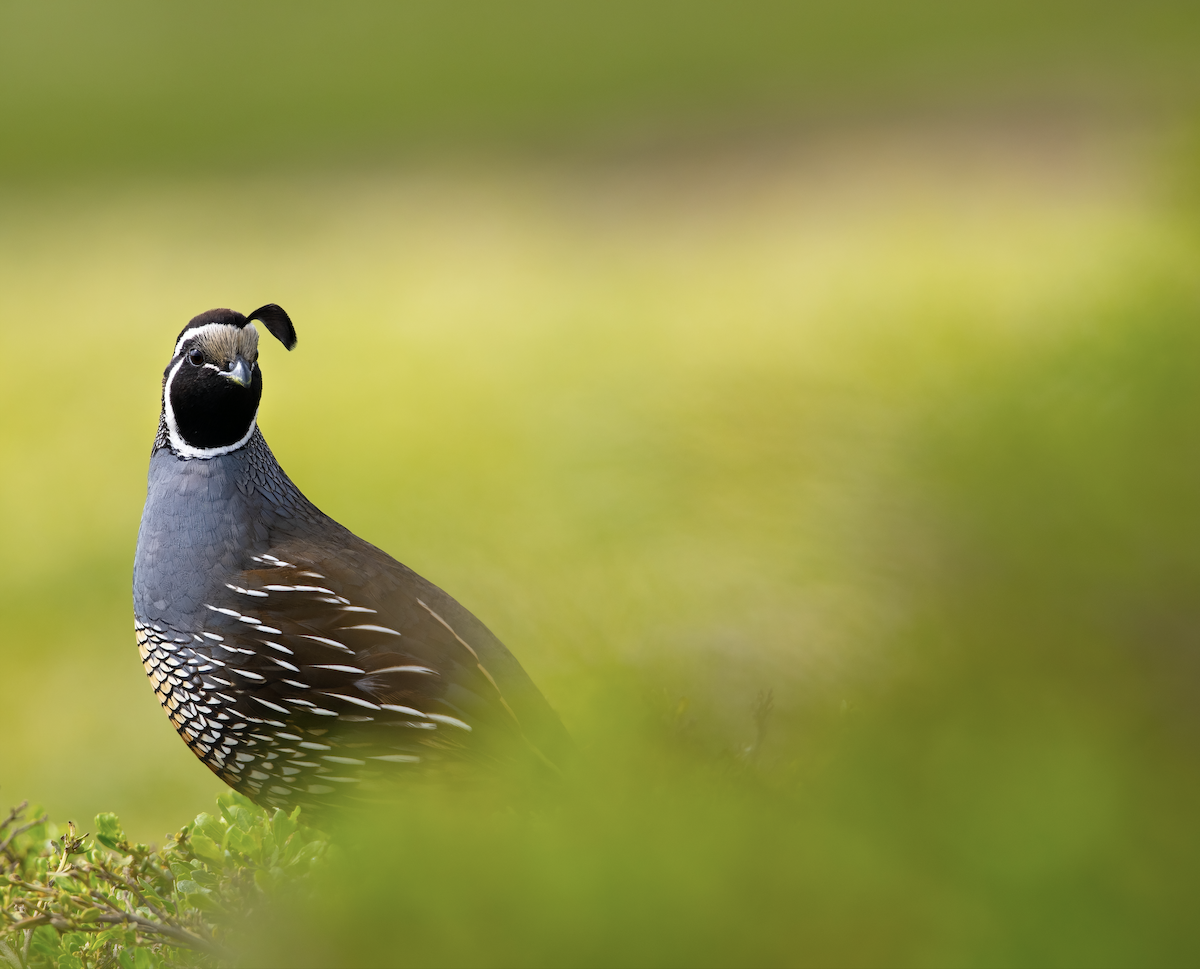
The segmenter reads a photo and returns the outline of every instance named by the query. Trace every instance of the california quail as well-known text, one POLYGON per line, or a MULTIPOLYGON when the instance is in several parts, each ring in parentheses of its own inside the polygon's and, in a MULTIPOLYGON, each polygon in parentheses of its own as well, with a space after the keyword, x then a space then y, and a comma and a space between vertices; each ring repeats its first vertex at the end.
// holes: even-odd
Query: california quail
POLYGON ((164 709, 193 752, 226 783, 261 804, 285 807, 300 803, 323 807, 369 793, 406 772, 470 770, 517 756, 554 767, 570 744, 560 721, 513 655, 483 624, 446 593, 316 509, 283 472, 256 424, 262 385, 256 319, 290 350, 297 344, 293 324, 281 307, 270 303, 247 315, 220 308, 195 316, 179 335, 163 378, 161 415, 150 461, 147 499, 138 536, 133 582, 136 639, 148 675, 164 709))

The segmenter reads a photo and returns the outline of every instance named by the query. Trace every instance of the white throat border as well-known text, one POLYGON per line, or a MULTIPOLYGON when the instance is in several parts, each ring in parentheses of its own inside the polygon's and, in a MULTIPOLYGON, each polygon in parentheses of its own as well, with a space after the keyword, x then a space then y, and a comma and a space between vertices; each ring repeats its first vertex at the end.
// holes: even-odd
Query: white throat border
MULTIPOLYGON (((198 448, 187 443, 181 436, 172 406, 170 393, 173 380, 182 365, 186 362, 186 358, 181 358, 171 369, 165 382, 163 392, 163 412, 167 428, 169 445, 172 451, 184 458, 205 460, 228 454, 241 448, 247 444, 257 429, 257 408, 246 433, 242 438, 230 445, 212 448, 198 448)), ((183 343, 182 337, 178 345, 183 343)), ((187 332, 194 334, 195 330, 187 332)))

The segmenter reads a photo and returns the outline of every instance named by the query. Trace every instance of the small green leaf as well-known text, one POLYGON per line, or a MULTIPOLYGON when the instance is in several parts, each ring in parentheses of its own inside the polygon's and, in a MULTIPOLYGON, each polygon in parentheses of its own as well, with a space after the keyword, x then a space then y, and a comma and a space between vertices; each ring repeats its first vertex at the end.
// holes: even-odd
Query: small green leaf
POLYGON ((224 852, 211 838, 203 834, 197 833, 191 837, 191 842, 194 853, 203 860, 211 863, 218 867, 222 867, 224 863, 224 852))
POLYGON ((239 827, 234 827, 229 830, 227 838, 227 844, 230 849, 238 851, 257 861, 261 850, 261 843, 257 832, 244 830, 239 827))
POLYGON ((134 962, 134 969, 157 969, 161 964, 161 959, 157 958, 149 949, 140 947, 135 950, 133 964, 134 962))
POLYGON ((257 816, 264 812, 246 798, 233 791, 227 791, 218 796, 217 801, 223 815, 230 825, 249 830, 253 825, 257 816))
POLYGON ((169 867, 173 875, 177 880, 193 877, 194 867, 186 862, 174 861, 170 861, 169 867))
POLYGON ((221 819, 215 818, 205 813, 196 816, 194 831, 192 837, 193 844, 197 836, 204 835, 219 845, 224 837, 226 826, 221 819))
POLYGON ((322 856, 328 846, 326 842, 317 840, 309 842, 301 847, 296 854, 292 863, 295 865, 307 865, 312 863, 322 856))
POLYGON ((114 849, 127 839, 116 814, 109 812, 99 813, 95 818, 96 838, 104 846, 114 849))
POLYGON ((78 932, 68 932, 63 934, 62 941, 62 946, 64 951, 71 954, 75 953, 87 943, 87 937, 84 933, 78 932))
POLYGON ((299 807, 289 816, 279 809, 275 810, 272 822, 276 844, 282 846, 286 841, 299 827, 297 818, 299 807))
POLYGON ((185 895, 185 900, 189 906, 199 910, 212 913, 218 915, 227 915, 225 908, 207 895, 198 893, 185 895))
POLYGON ((252 812, 256 812, 260 810, 249 798, 233 790, 226 790, 216 797, 218 804, 223 808, 230 806, 235 806, 252 812))
POLYGON ((58 952, 61 946, 61 940, 58 934, 53 928, 44 925, 35 928, 32 944, 34 948, 40 948, 43 952, 54 953, 58 952))

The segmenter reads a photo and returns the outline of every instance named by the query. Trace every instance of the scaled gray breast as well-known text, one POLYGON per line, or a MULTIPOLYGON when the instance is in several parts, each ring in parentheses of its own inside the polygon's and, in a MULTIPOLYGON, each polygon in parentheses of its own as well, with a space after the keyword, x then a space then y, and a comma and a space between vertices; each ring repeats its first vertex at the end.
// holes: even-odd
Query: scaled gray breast
POLYGON ((277 517, 273 504, 251 485, 246 449, 206 461, 183 460, 162 448, 151 459, 147 500, 140 529, 134 571, 134 608, 139 619, 173 623, 197 614, 214 588, 222 587, 226 576, 240 572, 247 557, 268 543, 271 520, 277 517))

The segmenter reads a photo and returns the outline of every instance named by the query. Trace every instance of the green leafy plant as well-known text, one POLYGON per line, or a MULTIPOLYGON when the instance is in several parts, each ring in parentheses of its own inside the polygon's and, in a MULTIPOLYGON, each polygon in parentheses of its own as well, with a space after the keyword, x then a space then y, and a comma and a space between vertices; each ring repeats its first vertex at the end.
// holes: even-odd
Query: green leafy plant
POLYGON ((17 969, 105 969, 157 969, 161 966, 217 966, 231 963, 230 936, 286 886, 301 886, 328 850, 326 836, 299 824, 299 811, 269 813, 232 791, 218 797, 218 815, 201 814, 160 848, 128 842, 117 816, 106 813, 95 817, 95 834, 80 834, 72 821, 62 829, 26 802, 11 810, 0 826, 0 964, 17 969))

